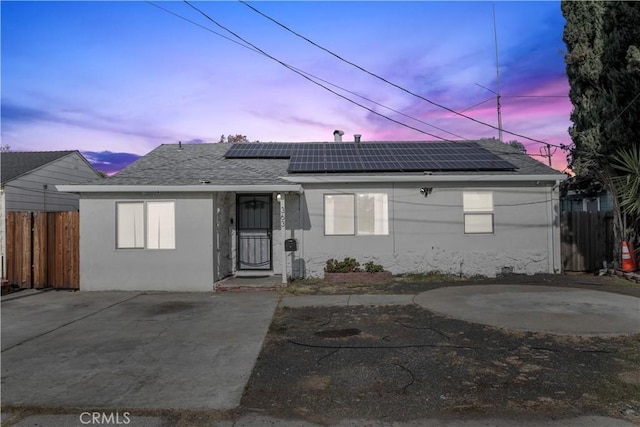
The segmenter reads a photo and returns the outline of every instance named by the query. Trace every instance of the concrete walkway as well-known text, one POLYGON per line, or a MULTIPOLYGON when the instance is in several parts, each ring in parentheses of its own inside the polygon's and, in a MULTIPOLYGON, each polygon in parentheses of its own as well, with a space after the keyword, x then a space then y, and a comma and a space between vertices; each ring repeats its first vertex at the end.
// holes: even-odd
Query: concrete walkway
POLYGON ((562 335, 606 336, 623 335, 640 333, 640 298, 605 292, 573 288, 530 285, 467 285, 440 288, 415 295, 315 295, 282 297, 280 307, 299 308, 309 306, 404 305, 416 304, 435 313, 475 323, 490 325, 513 330, 541 332, 562 335))
POLYGON ((563 335, 607 336, 633 334, 640 333, 640 298, 605 292, 574 288, 527 285, 471 285, 435 289, 416 295, 414 302, 421 306, 436 313, 471 322, 490 325, 514 330, 541 332, 563 335))

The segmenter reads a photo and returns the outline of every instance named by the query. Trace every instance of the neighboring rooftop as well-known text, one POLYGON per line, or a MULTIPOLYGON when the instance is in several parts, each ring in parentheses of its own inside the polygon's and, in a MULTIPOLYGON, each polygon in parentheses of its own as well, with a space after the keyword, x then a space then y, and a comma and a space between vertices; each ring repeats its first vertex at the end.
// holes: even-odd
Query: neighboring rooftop
MULTIPOLYGON (((106 179, 91 183, 103 185, 196 185, 204 181, 219 185, 287 184, 291 182, 281 178, 293 175, 288 172, 289 158, 225 158, 226 153, 233 146, 247 143, 229 144, 212 143, 214 144, 164 144, 144 156, 115 175, 106 179)), ((433 172, 432 175, 493 175, 553 175, 564 176, 559 172, 511 147, 496 140, 480 140, 473 142, 514 167, 508 170, 464 170, 433 172)), ((385 175, 421 176, 423 172, 357 172, 361 176, 372 175, 378 176, 385 175)), ((320 175, 317 173, 297 173, 294 175, 320 175)), ((319 173, 323 175, 340 175, 340 173, 319 173)), ((331 142, 325 144, 352 144, 331 142)), ((301 145, 307 143, 287 143, 301 145)), ((422 142, 427 145, 433 142, 422 142)), ((274 143, 259 143, 266 145, 274 143)))
POLYGON ((76 152, 77 151, 46 151, 24 152, 10 152, 2 152, 0 155, 1 162, 0 166, 1 172, 1 181, 3 184, 29 172, 61 158, 76 152))

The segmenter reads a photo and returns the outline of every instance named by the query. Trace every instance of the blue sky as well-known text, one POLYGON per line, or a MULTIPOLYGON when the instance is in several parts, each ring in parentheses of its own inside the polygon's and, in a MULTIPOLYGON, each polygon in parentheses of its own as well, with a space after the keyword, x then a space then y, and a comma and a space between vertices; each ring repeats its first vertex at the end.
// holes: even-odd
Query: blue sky
MULTIPOLYGON (((431 136, 403 127, 354 105, 305 80, 274 61, 179 18, 147 2, 1 2, 2 31, 2 143, 17 151, 78 149, 103 170, 111 172, 162 143, 216 141, 223 135, 240 133, 259 141, 323 141, 332 139, 333 129, 343 129, 348 139, 359 133, 365 140, 432 140, 431 136)), ((285 25, 347 59, 415 93, 487 123, 498 125, 494 94, 478 85, 496 90, 495 51, 491 2, 282 2, 260 1, 249 4, 285 25)), ((500 64, 503 128, 557 145, 571 143, 567 131, 571 109, 564 67, 562 33, 564 23, 559 2, 495 2, 500 64)), ((461 139, 451 133, 470 139, 497 136, 496 130, 457 116, 388 85, 339 60, 274 24, 238 1, 193 2, 196 7, 279 60, 440 129, 416 121, 331 86, 335 90, 380 113, 443 138, 461 139)), ((172 1, 155 4, 226 36, 233 38, 183 2, 172 1)), ((519 139, 536 155, 541 144, 504 134, 505 140, 519 139)), ((558 151, 554 157, 554 167, 564 169, 564 154, 558 151)))

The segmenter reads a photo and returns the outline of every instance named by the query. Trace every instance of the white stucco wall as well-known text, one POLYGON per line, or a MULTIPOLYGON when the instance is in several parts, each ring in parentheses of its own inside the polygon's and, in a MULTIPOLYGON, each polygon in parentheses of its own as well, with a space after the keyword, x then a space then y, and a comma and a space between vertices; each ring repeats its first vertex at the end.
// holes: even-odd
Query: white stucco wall
POLYGON ((301 258, 302 248, 304 242, 302 238, 301 221, 301 212, 300 205, 301 195, 294 193, 287 193, 285 196, 285 229, 284 238, 281 230, 280 217, 280 203, 276 200, 276 196, 274 193, 273 202, 273 215, 272 219, 273 227, 273 270, 274 274, 282 274, 283 265, 282 261, 283 255, 286 259, 287 278, 295 278, 304 277, 304 262, 301 258), (297 240, 298 250, 294 252, 284 252, 284 239, 290 239, 290 237, 297 240))
POLYGON ((234 252, 235 244, 235 193, 223 192, 225 193, 214 193, 213 196, 216 203, 216 217, 217 239, 214 245, 216 248, 217 275, 214 279, 217 281, 234 274, 235 270, 234 264, 235 260, 234 252))
MULTIPOLYGON (((362 264, 370 260, 382 265, 394 274, 436 271, 467 276, 480 275, 493 277, 507 267, 515 273, 539 273, 560 272, 560 247, 557 191, 551 192, 551 184, 539 184, 530 186, 501 184, 463 188, 470 191, 493 191, 495 232, 491 234, 464 234, 462 199, 463 190, 459 185, 429 184, 434 190, 425 198, 420 192, 421 184, 332 184, 330 189, 306 184, 304 194, 290 193, 286 195, 286 228, 283 236, 280 225, 280 205, 273 193, 273 273, 282 274, 282 256, 286 256, 286 277, 322 277, 326 261, 331 258, 355 257, 362 264), (389 234, 381 236, 324 236, 324 194, 355 193, 387 193, 389 205, 389 234), (296 252, 283 252, 283 238, 296 238, 298 247, 296 252)), ((236 272, 236 193, 213 193, 84 194, 80 201, 80 290, 134 290, 211 291, 215 282, 236 272), (175 200, 176 246, 175 250, 116 249, 116 201, 175 200)))
POLYGON ((214 231, 213 198, 215 193, 169 193, 155 194, 85 194, 80 201, 80 287, 81 291, 102 290, 131 290, 188 291, 212 291, 214 282, 213 243, 216 239, 214 231), (160 200, 175 200, 176 228, 175 232, 176 248, 171 250, 116 249, 116 202, 127 200, 145 201, 160 200))
POLYGON ((434 189, 426 199, 420 192, 420 187, 427 186, 417 184, 333 185, 330 190, 306 184, 304 197, 310 214, 309 223, 304 226, 304 240, 306 244, 301 255, 305 260, 307 276, 321 277, 327 259, 353 257, 362 263, 371 260, 382 265, 394 274, 435 271, 466 276, 481 275, 492 277, 501 272, 503 268, 509 268, 515 273, 546 273, 559 271, 559 237, 557 200, 551 204, 551 185, 536 185, 528 187, 512 185, 465 187, 469 191, 494 191, 494 234, 465 234, 463 225, 462 190, 459 186, 441 184, 428 186, 434 189), (323 194, 347 193, 370 192, 383 192, 388 194, 389 206, 389 236, 324 236, 323 194), (555 223, 552 234, 549 225, 555 223))

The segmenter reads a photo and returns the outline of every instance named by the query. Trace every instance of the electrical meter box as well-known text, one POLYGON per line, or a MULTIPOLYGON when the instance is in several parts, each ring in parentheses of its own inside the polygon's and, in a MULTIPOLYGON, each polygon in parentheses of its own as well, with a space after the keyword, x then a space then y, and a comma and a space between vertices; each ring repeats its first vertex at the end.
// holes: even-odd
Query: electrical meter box
POLYGON ((296 239, 286 239, 284 244, 285 246, 285 251, 289 252, 298 250, 297 249, 297 243, 296 239))

